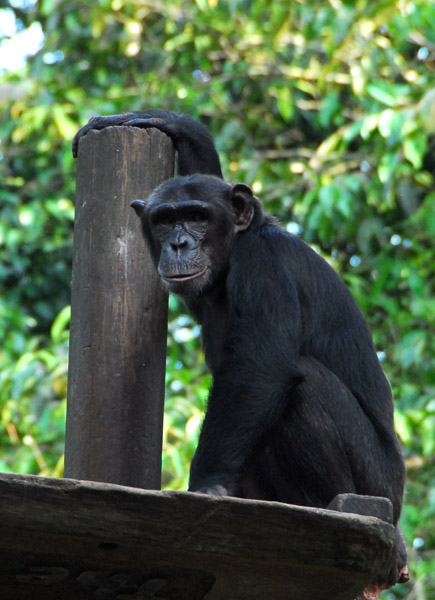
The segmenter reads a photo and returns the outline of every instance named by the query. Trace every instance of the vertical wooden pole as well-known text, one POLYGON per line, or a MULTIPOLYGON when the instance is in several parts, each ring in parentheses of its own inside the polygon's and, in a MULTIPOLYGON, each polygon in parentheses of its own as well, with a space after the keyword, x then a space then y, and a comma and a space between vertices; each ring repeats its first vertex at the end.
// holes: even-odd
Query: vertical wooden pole
POLYGON ((158 130, 143 130, 131 127, 111 127, 101 131, 90 131, 79 143, 72 293, 72 306, 65 458, 65 477, 126 485, 151 489, 161 489, 161 458, 167 324, 167 296, 159 281, 141 233, 140 221, 129 203, 136 198, 146 199, 157 185, 173 175, 174 152, 171 140, 158 130))

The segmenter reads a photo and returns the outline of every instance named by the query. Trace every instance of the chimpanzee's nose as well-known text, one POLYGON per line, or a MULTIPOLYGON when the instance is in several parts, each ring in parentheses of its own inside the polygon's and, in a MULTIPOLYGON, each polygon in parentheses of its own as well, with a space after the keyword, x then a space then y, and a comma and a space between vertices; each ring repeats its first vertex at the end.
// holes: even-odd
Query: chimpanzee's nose
POLYGON ((188 249, 189 242, 188 241, 187 236, 183 235, 184 234, 180 234, 176 236, 176 239, 173 239, 170 243, 171 249, 175 252, 179 252, 177 251, 188 249))

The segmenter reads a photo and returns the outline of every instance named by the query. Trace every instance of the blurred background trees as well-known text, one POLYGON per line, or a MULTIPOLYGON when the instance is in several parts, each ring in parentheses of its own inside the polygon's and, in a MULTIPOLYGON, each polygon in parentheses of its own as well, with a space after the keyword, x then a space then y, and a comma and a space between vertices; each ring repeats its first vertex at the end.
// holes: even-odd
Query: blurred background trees
MULTIPOLYGON (((306 240, 341 273, 365 314, 396 399, 396 423, 409 471, 402 526, 411 551, 412 584, 383 593, 386 598, 428 599, 434 597, 435 545, 434 451, 435 447, 435 311, 434 288, 435 188, 435 6, 426 0, 387 0, 267 2, 263 0, 211 0, 181 1, 101 0, 89 3, 78 0, 16 0, 0 4, 0 176, 0 470, 62 476, 75 170, 69 146, 75 131, 93 115, 160 107, 189 114, 209 125, 220 152, 227 180, 249 182, 271 212, 278 215, 284 227, 306 240), (17 67, 16 53, 30 31, 40 37, 39 48, 17 67)), ((165 487, 185 490, 189 462, 194 449, 210 382, 201 353, 198 330, 177 298, 171 298, 163 465, 165 487)))

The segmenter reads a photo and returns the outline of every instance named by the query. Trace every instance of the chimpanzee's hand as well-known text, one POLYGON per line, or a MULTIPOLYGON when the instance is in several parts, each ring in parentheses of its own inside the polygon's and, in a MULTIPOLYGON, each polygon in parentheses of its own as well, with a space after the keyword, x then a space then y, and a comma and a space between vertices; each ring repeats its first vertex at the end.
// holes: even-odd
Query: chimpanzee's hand
POLYGON ((150 128, 156 128, 170 137, 173 141, 178 154, 178 175, 188 175, 196 173, 210 174, 222 178, 222 174, 219 157, 210 134, 204 125, 187 116, 160 109, 153 109, 144 111, 136 111, 124 114, 105 116, 98 116, 91 118, 87 124, 78 131, 72 143, 72 156, 77 157, 80 139, 86 135, 90 130, 100 130, 112 126, 131 126, 145 129, 150 128))
MULTIPOLYGON (((92 117, 86 125, 80 129, 74 138, 72 144, 72 152, 74 157, 77 157, 80 139, 86 135, 91 130, 101 130, 107 127, 114 126, 131 126, 143 128, 156 128, 172 137, 176 141, 178 131, 177 122, 180 117, 174 113, 162 110, 147 110, 115 115, 92 117)), ((187 116, 182 119, 188 119, 187 116)))

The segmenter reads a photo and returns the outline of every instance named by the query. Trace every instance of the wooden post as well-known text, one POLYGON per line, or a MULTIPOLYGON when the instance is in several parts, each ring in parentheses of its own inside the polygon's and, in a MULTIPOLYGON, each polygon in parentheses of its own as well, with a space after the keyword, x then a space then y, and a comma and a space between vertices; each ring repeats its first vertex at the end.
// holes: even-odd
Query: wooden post
POLYGON ((173 175, 174 152, 171 140, 158 130, 143 130, 131 127, 111 127, 101 131, 91 131, 80 141, 76 195, 72 305, 65 459, 65 477, 119 484, 150 489, 161 489, 161 457, 167 325, 167 296, 159 281, 141 233, 140 221, 129 203, 136 198, 146 199, 157 185, 173 175))

